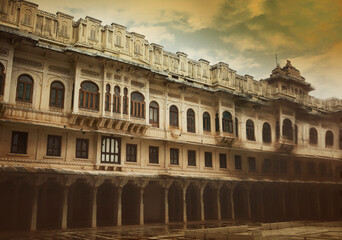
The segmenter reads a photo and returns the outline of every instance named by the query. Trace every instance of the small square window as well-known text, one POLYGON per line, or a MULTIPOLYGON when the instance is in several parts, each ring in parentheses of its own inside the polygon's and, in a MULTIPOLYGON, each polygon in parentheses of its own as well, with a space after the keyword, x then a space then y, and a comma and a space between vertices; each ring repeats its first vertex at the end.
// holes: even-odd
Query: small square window
POLYGON ((237 170, 241 170, 242 168, 241 156, 237 155, 235 155, 235 169, 237 170))
POLYGON ((179 149, 174 148, 170 148, 170 164, 175 165, 179 165, 179 149))
POLYGON ((49 135, 48 134, 47 147, 47 156, 61 156, 61 144, 62 138, 61 136, 49 135))
POLYGON ((188 150, 188 166, 196 166, 196 151, 192 150, 188 150))
POLYGON ((212 153, 210 152, 205 152, 205 167, 212 167, 212 153))
POLYGON ((227 155, 225 154, 221 154, 223 153, 219 154, 220 169, 221 168, 227 168, 227 155))
POLYGON ((256 169, 256 161, 255 157, 249 157, 247 158, 249 171, 255 171, 256 169))
POLYGON ((127 144, 126 147, 126 161, 129 162, 137 162, 137 145, 135 144, 127 144))
POLYGON ((12 134, 11 149, 11 153, 26 154, 27 152, 27 145, 28 133, 26 132, 21 132, 13 131, 12 134))
POLYGON ((158 164, 159 162, 159 148, 157 147, 150 146, 149 149, 149 163, 153 163, 158 164))
POLYGON ((76 141, 76 158, 82 158, 87 159, 88 157, 89 141, 88 139, 81 139, 77 138, 76 141))

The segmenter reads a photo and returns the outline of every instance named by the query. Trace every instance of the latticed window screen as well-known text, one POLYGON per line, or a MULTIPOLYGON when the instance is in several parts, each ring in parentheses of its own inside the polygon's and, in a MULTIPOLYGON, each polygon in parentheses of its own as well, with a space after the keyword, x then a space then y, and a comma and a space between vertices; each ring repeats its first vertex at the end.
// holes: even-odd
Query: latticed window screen
POLYGON ((101 157, 101 162, 104 163, 111 163, 120 164, 121 158, 120 160, 121 146, 121 139, 119 138, 104 136, 102 138, 101 157))

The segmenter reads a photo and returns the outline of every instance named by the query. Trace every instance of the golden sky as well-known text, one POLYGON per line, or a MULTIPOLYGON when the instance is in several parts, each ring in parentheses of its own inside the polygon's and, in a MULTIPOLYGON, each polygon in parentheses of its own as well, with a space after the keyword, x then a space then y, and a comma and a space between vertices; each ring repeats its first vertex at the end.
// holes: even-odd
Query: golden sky
POLYGON ((253 76, 257 79, 267 78, 275 66, 275 54, 278 53, 278 62, 283 66, 288 58, 292 63, 316 89, 312 95, 322 98, 337 97, 342 99, 342 0, 187 0, 151 0, 147 1, 137 0, 57 0, 29 0, 38 4, 40 9, 54 13, 60 11, 75 16, 75 20, 89 16, 102 20, 103 25, 114 22, 128 27, 128 31, 134 31, 144 35, 148 41, 163 45, 165 50, 173 52, 180 51, 187 53, 189 57, 195 60, 202 58, 208 60, 212 64, 222 61, 227 63, 241 75, 248 74, 253 76))

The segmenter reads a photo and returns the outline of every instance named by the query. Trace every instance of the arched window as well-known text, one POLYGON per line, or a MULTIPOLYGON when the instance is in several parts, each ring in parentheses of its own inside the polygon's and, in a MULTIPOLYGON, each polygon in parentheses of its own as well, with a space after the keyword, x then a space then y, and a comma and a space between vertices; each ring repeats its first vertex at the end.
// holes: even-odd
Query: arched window
POLYGON ((28 102, 32 102, 33 81, 33 79, 28 75, 22 75, 20 76, 19 76, 17 84, 17 95, 16 100, 19 101, 28 102))
POLYGON ((318 142, 318 137, 317 130, 314 128, 310 128, 309 135, 309 143, 313 145, 316 145, 318 142))
POLYGON ((111 111, 110 107, 111 105, 111 99, 110 86, 108 83, 106 86, 105 104, 105 111, 111 111))
POLYGON ((249 119, 248 121, 247 119, 246 126, 246 134, 247 140, 255 141, 254 129, 254 125, 253 121, 249 119))
POLYGON ((233 131, 233 123, 232 116, 228 111, 224 111, 226 112, 223 112, 222 124, 222 128, 223 132, 227 132, 232 133, 233 131))
POLYGON ((285 119, 283 122, 283 126, 282 129, 283 133, 283 137, 288 140, 293 140, 293 132, 292 123, 289 119, 285 119))
POLYGON ((122 39, 121 32, 116 32, 116 40, 115 45, 121 47, 122 46, 121 39, 122 39))
POLYGON ((0 63, 0 95, 3 95, 4 94, 4 90, 5 76, 5 70, 4 66, 0 63))
POLYGON ((149 120, 150 124, 155 127, 159 127, 159 107, 157 102, 153 101, 150 103, 149 114, 149 120))
POLYGON ((145 118, 145 104, 144 97, 141 93, 137 92, 133 92, 131 95, 131 116, 134 117, 141 118, 145 118))
POLYGON ((334 144, 334 137, 332 131, 328 130, 326 133, 325 140, 326 147, 332 147, 334 144))
POLYGON ((96 110, 100 109, 99 108, 99 96, 98 87, 95 83, 88 81, 84 81, 86 82, 82 82, 79 97, 79 107, 82 108, 96 110))
POLYGON ((209 132, 211 131, 210 120, 210 116, 208 112, 204 112, 206 113, 203 113, 203 131, 207 131, 209 132))
POLYGON ((239 136, 239 132, 238 127, 239 123, 237 118, 235 118, 235 134, 237 138, 239 136))
POLYGON ((216 132, 219 132, 220 131, 219 126, 219 115, 217 112, 215 115, 215 128, 216 132))
POLYGON ((271 143, 272 139, 271 141, 272 137, 271 139, 271 127, 269 123, 265 122, 263 125, 263 130, 262 134, 263 134, 262 136, 264 144, 265 143, 271 143))
POLYGON ((49 105, 53 107, 57 107, 62 108, 64 107, 64 85, 60 82, 56 81, 51 84, 50 95, 50 100, 49 105))
POLYGON ((114 90, 113 103, 113 112, 118 113, 120 113, 120 108, 121 104, 120 97, 121 99, 120 94, 120 88, 119 86, 115 86, 114 90))
POLYGON ((193 110, 192 109, 188 109, 187 114, 187 132, 191 132, 195 133, 195 114, 193 110))
POLYGON ((89 39, 95 41, 96 41, 96 28, 93 24, 93 26, 91 26, 90 32, 90 36, 89 39))
POLYGON ((174 105, 173 104, 170 108, 170 112, 169 121, 170 126, 178 127, 178 108, 174 105))
POLYGON ((126 88, 124 88, 124 92, 123 103, 123 114, 128 114, 128 89, 126 88))

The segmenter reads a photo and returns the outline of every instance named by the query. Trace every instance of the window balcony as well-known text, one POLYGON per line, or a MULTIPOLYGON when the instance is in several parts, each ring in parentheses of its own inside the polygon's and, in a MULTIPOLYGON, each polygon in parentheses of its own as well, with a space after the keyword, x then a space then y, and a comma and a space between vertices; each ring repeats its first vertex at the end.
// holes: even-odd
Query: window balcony
POLYGON ((113 117, 103 116, 92 116, 84 114, 74 113, 70 115, 70 124, 79 126, 84 127, 97 129, 115 130, 124 132, 132 134, 145 134, 150 125, 140 122, 134 122, 130 120, 126 119, 121 119, 113 117))
POLYGON ((292 151, 296 145, 293 140, 290 140, 285 137, 281 136, 278 140, 276 140, 275 146, 276 150, 283 152, 287 152, 288 153, 292 152, 292 151))

